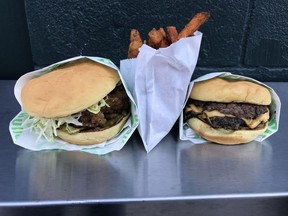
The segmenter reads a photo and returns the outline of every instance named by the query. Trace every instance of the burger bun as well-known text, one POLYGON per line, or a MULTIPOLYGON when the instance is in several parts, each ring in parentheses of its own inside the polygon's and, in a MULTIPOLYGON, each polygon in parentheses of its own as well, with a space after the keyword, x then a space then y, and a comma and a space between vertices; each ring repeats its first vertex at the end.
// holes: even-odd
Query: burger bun
POLYGON ((216 77, 211 79, 199 82, 195 82, 191 92, 190 97, 192 99, 203 101, 218 102, 227 103, 231 102, 238 103, 247 103, 261 105, 269 105, 271 102, 271 94, 267 88, 259 84, 250 81, 240 80, 223 79, 223 78, 216 77))
POLYGON ((67 116, 85 109, 103 99, 106 95, 112 91, 120 80, 120 78, 116 70, 87 58, 83 58, 64 64, 50 72, 39 77, 29 80, 24 86, 21 93, 21 100, 24 111, 33 116, 48 118, 55 118, 67 116))

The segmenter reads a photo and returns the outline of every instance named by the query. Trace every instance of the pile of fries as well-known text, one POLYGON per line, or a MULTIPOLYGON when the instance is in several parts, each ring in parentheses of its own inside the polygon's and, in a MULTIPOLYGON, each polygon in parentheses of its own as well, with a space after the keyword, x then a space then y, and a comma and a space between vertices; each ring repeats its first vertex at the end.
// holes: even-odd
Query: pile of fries
POLYGON ((148 45, 155 49, 164 48, 169 46, 182 38, 193 36, 196 31, 198 30, 201 25, 205 23, 208 18, 210 17, 210 13, 208 12, 201 12, 196 14, 182 30, 178 33, 178 32, 175 26, 167 26, 166 28, 166 32, 162 27, 158 29, 154 28, 148 33, 148 41, 144 40, 142 39, 140 34, 138 30, 136 29, 131 29, 130 36, 130 42, 128 52, 128 58, 136 58, 139 52, 139 48, 145 43, 146 44, 148 42, 148 45))

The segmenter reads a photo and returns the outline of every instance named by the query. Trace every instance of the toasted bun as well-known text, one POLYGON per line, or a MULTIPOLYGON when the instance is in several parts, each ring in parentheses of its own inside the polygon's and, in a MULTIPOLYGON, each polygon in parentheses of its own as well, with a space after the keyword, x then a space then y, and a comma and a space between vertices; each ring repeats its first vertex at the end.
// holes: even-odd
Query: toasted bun
POLYGON ((61 117, 76 113, 96 103, 105 97, 110 92, 114 89, 120 78, 116 70, 86 58, 70 62, 40 77, 28 81, 24 86, 21 93, 21 100, 24 111, 33 116, 49 118, 61 117))
POLYGON ((251 130, 236 130, 236 131, 221 129, 216 129, 210 126, 197 118, 192 118, 187 121, 187 122, 190 127, 198 134, 203 138, 209 141, 214 142, 219 144, 230 145, 240 144, 247 143, 253 140, 258 136, 262 134, 267 129, 268 125, 267 122, 263 129, 251 130))
POLYGON ((271 95, 268 89, 261 85, 248 81, 233 80, 229 80, 217 77, 211 79, 195 83, 190 94, 190 98, 197 100, 205 101, 222 102, 229 102, 248 103, 260 105, 269 105, 271 102, 271 95))
POLYGON ((70 134, 65 131, 61 130, 57 130, 57 136, 63 140, 70 143, 78 145, 87 145, 98 144, 106 141, 112 138, 118 134, 125 124, 127 120, 130 115, 128 114, 117 124, 112 127, 109 128, 101 131, 91 132, 83 132, 74 134, 70 134))

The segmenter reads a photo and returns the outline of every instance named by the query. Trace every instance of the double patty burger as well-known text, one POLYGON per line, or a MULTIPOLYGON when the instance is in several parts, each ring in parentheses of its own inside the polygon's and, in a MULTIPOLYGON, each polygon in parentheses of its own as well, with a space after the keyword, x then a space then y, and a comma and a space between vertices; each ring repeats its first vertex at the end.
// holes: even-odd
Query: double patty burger
POLYGON ((44 136, 47 140, 52 141, 57 137, 70 143, 81 145, 97 144, 108 140, 112 138, 122 129, 130 114, 130 101, 122 84, 118 73, 113 69, 88 59, 84 58, 67 63, 44 75, 30 80, 24 86, 21 93, 21 99, 23 110, 29 114, 28 122, 33 130, 41 136, 44 136))
POLYGON ((249 81, 231 80, 216 77, 208 80, 194 83, 191 93, 184 110, 184 119, 193 130, 202 137, 209 141, 221 144, 236 144, 247 143, 253 140, 267 129, 269 117, 269 106, 271 102, 271 95, 268 89, 258 84, 249 81))

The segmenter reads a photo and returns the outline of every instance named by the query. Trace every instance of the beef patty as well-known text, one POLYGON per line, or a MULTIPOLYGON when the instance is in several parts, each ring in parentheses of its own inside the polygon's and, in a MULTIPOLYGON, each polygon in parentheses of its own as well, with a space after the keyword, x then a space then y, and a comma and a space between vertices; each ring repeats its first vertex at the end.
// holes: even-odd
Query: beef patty
MULTIPOLYGON (((201 115, 203 116, 204 111, 212 111, 216 110, 223 114, 228 115, 233 115, 233 117, 229 116, 219 117, 218 116, 212 117, 198 118, 206 123, 210 124, 213 128, 223 128, 228 130, 232 130, 247 129, 247 126, 245 122, 242 118, 248 119, 252 120, 265 113, 269 111, 268 106, 263 105, 259 105, 244 103, 229 103, 209 102, 205 102, 197 100, 189 99, 187 104, 193 104, 196 106, 201 108, 201 111, 199 112, 188 111, 185 115, 184 120, 186 121, 193 117, 198 117, 201 115)), ((258 128, 259 127, 263 127, 263 124, 259 124, 258 128)))

